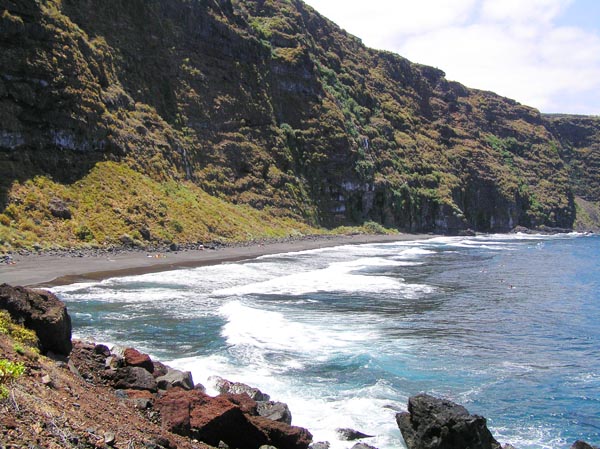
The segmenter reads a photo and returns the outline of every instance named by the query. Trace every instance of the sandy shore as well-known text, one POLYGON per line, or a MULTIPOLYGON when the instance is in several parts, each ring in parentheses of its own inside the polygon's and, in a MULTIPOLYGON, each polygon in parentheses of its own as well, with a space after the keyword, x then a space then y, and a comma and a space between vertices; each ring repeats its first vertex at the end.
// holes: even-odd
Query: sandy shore
POLYGON ((13 265, 0 264, 0 283, 7 283, 14 286, 50 286, 130 275, 141 274, 245 260, 265 255, 321 248, 343 245, 415 240, 430 238, 432 235, 412 234, 386 235, 321 236, 283 242, 259 244, 247 246, 226 247, 215 250, 208 249, 161 253, 159 258, 157 253, 149 253, 141 251, 131 251, 107 255, 84 255, 84 257, 39 255, 15 256, 13 265))

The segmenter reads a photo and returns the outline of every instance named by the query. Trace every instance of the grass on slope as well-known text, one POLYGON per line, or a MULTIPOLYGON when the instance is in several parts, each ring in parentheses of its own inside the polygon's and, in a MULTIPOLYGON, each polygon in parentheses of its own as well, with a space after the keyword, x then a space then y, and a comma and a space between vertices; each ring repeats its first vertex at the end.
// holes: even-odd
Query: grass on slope
POLYGON ((267 209, 260 211, 245 205, 236 205, 210 195, 191 183, 171 181, 160 183, 135 171, 123 164, 112 162, 103 162, 96 165, 87 176, 71 185, 62 185, 46 177, 37 177, 22 184, 15 183, 9 193, 9 204, 0 216, 0 250, 39 247, 45 249, 61 247, 99 246, 124 243, 145 244, 152 242, 206 242, 215 241, 230 242, 324 232, 288 217, 276 216, 267 209))

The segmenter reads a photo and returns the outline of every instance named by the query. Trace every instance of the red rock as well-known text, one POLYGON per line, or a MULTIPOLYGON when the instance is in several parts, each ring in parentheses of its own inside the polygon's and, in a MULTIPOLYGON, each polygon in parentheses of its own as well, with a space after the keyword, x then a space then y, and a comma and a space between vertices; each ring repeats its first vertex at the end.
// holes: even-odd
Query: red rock
POLYGON ((124 352, 124 358, 126 365, 137 367, 145 368, 148 372, 153 373, 154 369, 154 365, 149 355, 140 352, 134 348, 127 348, 124 352))
POLYGON ((243 393, 237 394, 226 394, 217 395, 217 398, 222 397, 236 405, 240 407, 241 411, 246 414, 256 416, 258 415, 257 408, 258 405, 256 401, 250 398, 247 394, 243 393))
POLYGON ((248 420, 267 435, 269 439, 269 444, 280 449, 307 449, 312 441, 312 435, 308 430, 301 427, 292 426, 285 423, 276 421, 260 416, 249 416, 248 420))
POLYGON ((155 407, 160 413, 163 426, 168 430, 186 436, 197 439, 213 446, 218 446, 220 440, 228 445, 240 449, 254 449, 270 442, 266 434, 249 422, 247 417, 238 406, 223 397, 211 397, 198 390, 186 390, 176 387, 169 390, 155 403, 155 407))

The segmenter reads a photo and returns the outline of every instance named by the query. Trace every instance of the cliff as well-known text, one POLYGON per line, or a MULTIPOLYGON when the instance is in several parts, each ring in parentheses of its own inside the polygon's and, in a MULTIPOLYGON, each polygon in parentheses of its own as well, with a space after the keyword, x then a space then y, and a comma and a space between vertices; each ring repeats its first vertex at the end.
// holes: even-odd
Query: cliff
POLYGON ((577 217, 575 229, 600 231, 600 117, 596 117, 556 114, 544 116, 552 133, 557 137, 561 144, 561 157, 565 163, 568 171, 577 206, 577 217))
POLYGON ((416 64, 394 54, 370 49, 299 0, 150 0, 146 1, 4 0, 0 22, 0 178, 0 244, 19 247, 42 241, 69 244, 113 242, 126 235, 136 240, 179 241, 220 238, 239 239, 315 231, 310 226, 334 226, 374 221, 404 230, 454 233, 469 228, 479 231, 507 231, 518 225, 572 228, 576 212, 570 172, 564 161, 565 144, 538 111, 492 93, 474 90, 445 79, 442 71, 416 64))

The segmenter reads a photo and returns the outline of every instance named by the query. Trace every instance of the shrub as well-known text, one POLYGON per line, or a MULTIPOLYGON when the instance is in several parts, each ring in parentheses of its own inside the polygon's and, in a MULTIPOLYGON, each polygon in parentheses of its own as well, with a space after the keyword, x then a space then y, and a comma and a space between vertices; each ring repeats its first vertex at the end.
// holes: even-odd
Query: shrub
POLYGON ((37 336, 33 330, 28 329, 13 322, 8 312, 4 310, 0 310, 0 333, 7 335, 13 339, 17 343, 34 348, 38 348, 38 340, 37 336))
POLYGON ((8 386, 18 379, 25 371, 25 367, 23 363, 19 362, 12 362, 8 360, 4 359, 0 359, 0 399, 5 399, 9 395, 8 386))

